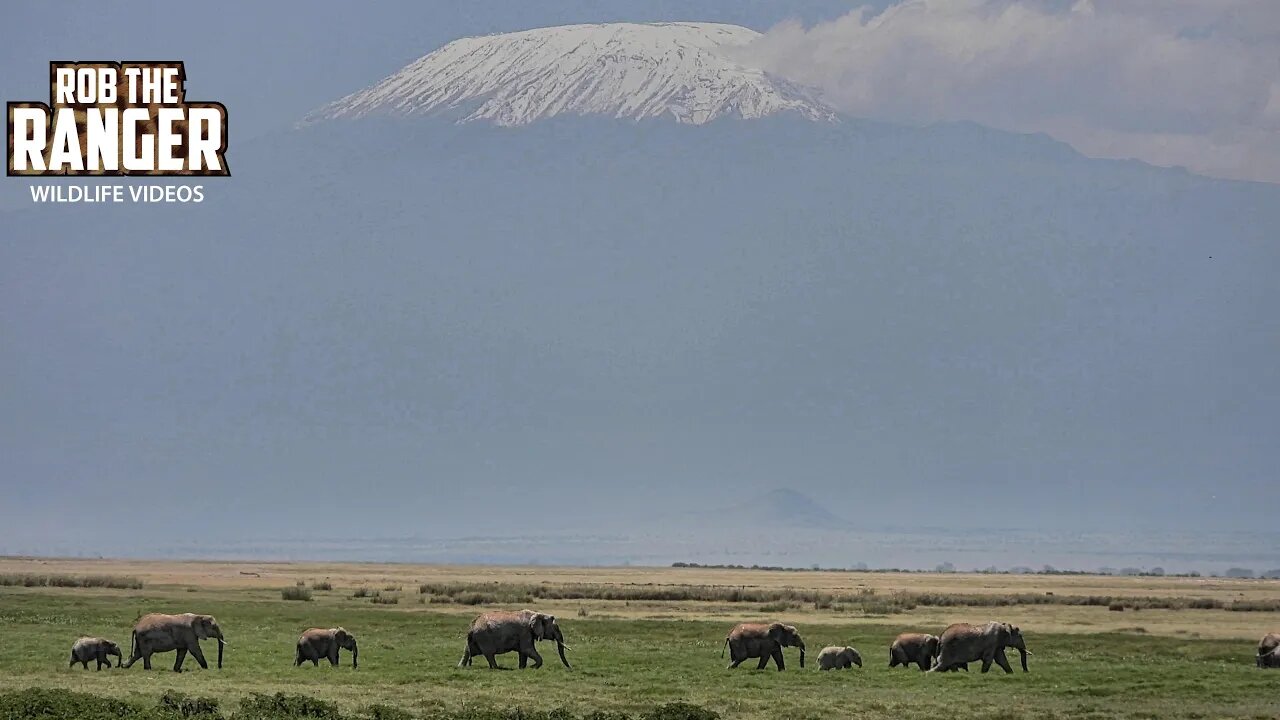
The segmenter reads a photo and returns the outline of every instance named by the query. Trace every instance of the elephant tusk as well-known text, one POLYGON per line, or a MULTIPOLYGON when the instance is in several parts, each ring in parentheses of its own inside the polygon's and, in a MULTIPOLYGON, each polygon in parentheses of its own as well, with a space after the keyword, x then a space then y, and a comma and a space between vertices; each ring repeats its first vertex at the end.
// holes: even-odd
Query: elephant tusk
POLYGON ((568 650, 572 650, 573 648, 567 644, 561 643, 561 645, 564 649, 568 650))

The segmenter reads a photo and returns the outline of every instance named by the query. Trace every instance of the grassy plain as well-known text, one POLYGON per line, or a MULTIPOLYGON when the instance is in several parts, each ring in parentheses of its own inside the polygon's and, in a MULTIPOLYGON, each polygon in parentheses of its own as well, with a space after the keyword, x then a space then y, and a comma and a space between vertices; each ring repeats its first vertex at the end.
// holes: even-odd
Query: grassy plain
POLYGON ((634 712, 677 699, 707 707, 727 718, 850 716, 869 718, 1280 718, 1280 671, 1258 671, 1251 660, 1258 637, 1280 628, 1280 612, 1221 610, 1239 601, 1255 608, 1280 600, 1280 582, 1256 580, 746 571, 691 568, 517 568, 336 564, 208 563, 13 559, 0 559, 0 575, 30 574, 133 577, 142 581, 142 588, 0 586, 0 691, 50 686, 151 703, 168 689, 235 702, 251 693, 296 692, 332 701, 349 711, 381 702, 423 716, 480 707, 634 712), (170 672, 173 654, 158 656, 155 670, 73 670, 66 667, 70 643, 81 634, 100 635, 126 644, 135 617, 153 611, 212 613, 218 617, 229 640, 224 670, 170 672), (887 667, 887 645, 902 630, 940 631, 948 622, 1005 619, 1021 625, 1033 652, 1030 673, 929 675, 887 667), (572 671, 561 667, 548 647, 543 669, 505 672, 456 668, 469 618, 485 609, 529 606, 558 615, 571 647, 572 671), (814 658, 821 646, 850 644, 860 649, 866 662, 863 669, 828 673, 799 668, 794 650, 788 652, 788 671, 726 670, 720 652, 726 631, 736 621, 775 618, 798 625, 814 658), (293 646, 301 629, 341 624, 358 636, 362 667, 292 667, 293 646), (333 588, 312 590, 310 601, 282 600, 281 590, 300 582, 333 588), (976 603, 1039 599, 1005 606, 903 602, 916 596, 976 603), (1129 607, 1122 611, 1068 601, 1102 596, 1129 607), (1187 599, 1213 600, 1214 609, 1186 608, 1187 599))

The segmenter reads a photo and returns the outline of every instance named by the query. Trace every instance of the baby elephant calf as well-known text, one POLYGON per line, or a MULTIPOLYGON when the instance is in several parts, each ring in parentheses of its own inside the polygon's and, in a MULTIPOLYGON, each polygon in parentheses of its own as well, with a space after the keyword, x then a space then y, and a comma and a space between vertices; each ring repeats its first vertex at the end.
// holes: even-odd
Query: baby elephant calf
POLYGON ((121 664, 122 656, 121 650, 117 644, 106 639, 91 637, 82 637, 75 642, 71 650, 69 667, 73 667, 77 663, 81 663, 86 670, 90 661, 96 661, 96 670, 101 670, 104 664, 111 668, 110 656, 116 656, 118 668, 121 664))
POLYGON ((859 667, 863 666, 862 659, 857 650, 851 647, 843 647, 831 646, 823 649, 818 656, 819 670, 842 669, 847 669, 855 665, 859 667))

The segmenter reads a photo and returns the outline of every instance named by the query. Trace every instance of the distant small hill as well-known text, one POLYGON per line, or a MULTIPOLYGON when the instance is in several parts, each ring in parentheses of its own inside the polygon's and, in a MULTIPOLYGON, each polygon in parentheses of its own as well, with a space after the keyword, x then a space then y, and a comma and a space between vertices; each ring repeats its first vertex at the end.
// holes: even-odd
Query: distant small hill
POLYGON ((714 510, 691 513, 694 520, 703 526, 748 525, 805 529, 830 529, 847 530, 852 529, 852 524, 845 519, 833 514, 812 498, 796 490, 779 488, 772 490, 743 502, 714 510))

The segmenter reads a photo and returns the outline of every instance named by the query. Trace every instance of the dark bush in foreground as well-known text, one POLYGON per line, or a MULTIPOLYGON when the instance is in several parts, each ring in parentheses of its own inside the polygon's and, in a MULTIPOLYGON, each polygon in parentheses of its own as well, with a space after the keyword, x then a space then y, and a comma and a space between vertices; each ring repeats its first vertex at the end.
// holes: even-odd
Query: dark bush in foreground
POLYGON ((150 706, 61 689, 31 688, 0 694, 0 720, 417 720, 582 720, 719 720, 720 714, 699 706, 681 702, 659 705, 635 715, 599 711, 578 715, 566 709, 545 711, 516 708, 469 708, 450 711, 437 711, 420 717, 399 708, 379 704, 370 706, 358 713, 344 716, 334 704, 303 695, 279 693, 273 695, 255 694, 241 701, 238 712, 223 714, 216 699, 190 696, 171 691, 165 693, 155 705, 150 706))
POLYGON ((219 711, 219 702, 216 698, 202 697, 193 697, 171 690, 165 692, 161 697, 159 703, 159 709, 166 714, 182 718, 205 718, 216 719, 221 718, 219 711))
POLYGON ((236 717, 251 720, 273 720, 289 718, 315 718, 321 720, 339 720, 340 716, 336 705, 307 696, 278 693, 271 695, 255 694, 241 701, 240 710, 236 717))
POLYGON ((159 712, 133 705, 123 701, 60 689, 30 688, 24 690, 0 694, 0 720, 149 720, 160 717, 159 712))

